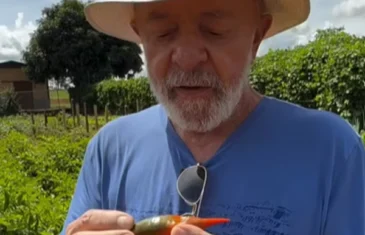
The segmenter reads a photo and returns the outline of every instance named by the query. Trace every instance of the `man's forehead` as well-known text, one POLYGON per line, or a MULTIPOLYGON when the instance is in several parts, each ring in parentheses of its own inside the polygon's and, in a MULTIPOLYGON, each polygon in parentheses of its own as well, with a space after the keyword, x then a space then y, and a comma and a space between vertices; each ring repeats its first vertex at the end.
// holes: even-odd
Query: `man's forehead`
MULTIPOLYGON (((199 11, 199 15, 204 18, 225 18, 229 17, 233 15, 233 12, 228 10, 218 9, 205 9, 199 11)), ((151 9, 146 12, 146 19, 151 20, 158 20, 165 19, 169 18, 172 14, 169 11, 161 9, 151 9)))
POLYGON ((146 2, 141 4, 139 3, 135 5, 136 17, 145 21, 159 21, 178 18, 182 19, 187 17, 191 19, 214 20, 222 19, 239 18, 254 14, 251 12, 256 12, 258 5, 262 0, 200 0, 164 0, 166 1, 146 2))

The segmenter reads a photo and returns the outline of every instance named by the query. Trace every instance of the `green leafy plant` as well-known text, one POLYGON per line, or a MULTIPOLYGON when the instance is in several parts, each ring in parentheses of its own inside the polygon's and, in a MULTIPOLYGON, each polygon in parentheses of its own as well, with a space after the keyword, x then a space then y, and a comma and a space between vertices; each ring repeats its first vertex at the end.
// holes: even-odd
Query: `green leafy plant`
POLYGON ((347 119, 352 123, 357 125, 359 131, 364 129, 365 113, 365 37, 358 37, 344 32, 343 28, 334 28, 325 30, 318 30, 314 40, 305 45, 295 47, 291 49, 279 50, 273 50, 264 56, 256 60, 251 76, 251 81, 254 87, 263 93, 302 105, 306 107, 327 110, 338 114, 347 119))
MULTIPOLYGON (((14 234, 25 235, 47 234, 51 235, 60 233, 74 189, 78 173, 82 163, 83 155, 87 144, 92 135, 85 133, 84 129, 75 128, 70 130, 61 127, 50 122, 47 130, 43 129, 37 129, 37 137, 32 134, 29 117, 23 115, 0 119, 1 127, 0 163, 2 167, 0 174, 0 234, 14 234)), ((41 117, 35 117, 39 121, 41 117)))
POLYGON ((140 77, 142 78, 128 79, 129 80, 123 79, 119 80, 111 79, 105 80, 97 84, 91 88, 86 100, 87 103, 96 103, 99 107, 101 109, 108 107, 109 111, 116 114, 122 114, 135 112, 139 110, 144 109, 153 105, 157 103, 152 93, 151 93, 148 79, 144 77, 140 77))

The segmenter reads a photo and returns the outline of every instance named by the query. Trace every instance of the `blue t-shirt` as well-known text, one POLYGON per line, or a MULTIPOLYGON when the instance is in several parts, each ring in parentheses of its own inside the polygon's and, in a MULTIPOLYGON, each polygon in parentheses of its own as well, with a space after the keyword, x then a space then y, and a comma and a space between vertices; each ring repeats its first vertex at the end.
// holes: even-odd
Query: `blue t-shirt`
MULTIPOLYGON (((213 234, 230 235, 365 235, 365 152, 361 139, 348 123, 338 116, 328 112, 308 109, 270 97, 265 97, 244 123, 231 135, 211 160, 205 164, 208 170, 208 180, 200 213, 201 217, 229 217, 232 223, 207 229, 213 234)), ((124 211, 130 214, 138 221, 147 217, 164 214, 180 214, 192 211, 179 196, 176 190, 176 180, 182 169, 196 164, 192 155, 172 127, 162 106, 157 105, 139 112, 113 120, 102 128, 89 143, 82 168, 64 227, 90 209, 114 209, 124 211)))

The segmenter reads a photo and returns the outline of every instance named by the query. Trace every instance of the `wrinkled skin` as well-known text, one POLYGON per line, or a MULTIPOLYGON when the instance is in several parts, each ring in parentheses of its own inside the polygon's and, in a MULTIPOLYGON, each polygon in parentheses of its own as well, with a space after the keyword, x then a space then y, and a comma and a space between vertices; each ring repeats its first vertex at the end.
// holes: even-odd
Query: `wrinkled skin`
POLYGON ((212 156, 227 137, 245 118, 261 99, 261 95, 256 92, 249 86, 248 75, 260 44, 271 23, 271 16, 264 14, 259 0, 198 0, 169 0, 136 4, 135 9, 136 14, 132 25, 141 38, 146 58, 146 62, 152 89, 159 102, 165 107, 175 128, 197 159, 202 162, 208 159, 198 159, 202 156, 212 156))

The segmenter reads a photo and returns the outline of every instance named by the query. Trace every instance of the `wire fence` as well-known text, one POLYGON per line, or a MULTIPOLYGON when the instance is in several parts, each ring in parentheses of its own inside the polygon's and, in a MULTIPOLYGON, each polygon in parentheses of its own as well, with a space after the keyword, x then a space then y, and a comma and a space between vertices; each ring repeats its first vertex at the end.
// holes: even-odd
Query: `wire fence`
POLYGON ((136 100, 133 109, 126 108, 120 112, 113 114, 109 109, 107 105, 101 108, 96 105, 98 104, 86 103, 87 102, 80 103, 73 101, 69 96, 67 91, 63 90, 53 90, 39 89, 35 91, 17 91, 12 93, 16 102, 19 107, 19 111, 17 114, 28 120, 32 127, 33 135, 37 135, 38 130, 40 126, 48 128, 55 128, 53 127, 68 129, 83 127, 87 133, 97 130, 102 126, 117 116, 126 115, 131 113, 140 111, 142 108, 138 99, 136 100))
POLYGON ((47 111, 41 112, 34 112, 30 111, 26 112, 26 116, 30 117, 30 124, 32 125, 33 129, 32 128, 33 135, 37 135, 37 126, 44 125, 42 126, 47 127, 53 128, 55 125, 49 125, 50 120, 58 122, 56 123, 57 129, 61 127, 65 129, 79 128, 82 127, 86 129, 84 130, 88 133, 99 130, 99 128, 113 119, 113 118, 107 108, 106 109, 102 116, 98 113, 97 106, 93 105, 94 112, 91 116, 87 110, 88 106, 85 102, 82 106, 76 102, 75 105, 71 106, 71 113, 66 113, 66 108, 61 108, 61 111, 51 112, 47 111), (40 117, 43 116, 43 118, 40 117))
MULTIPOLYGON (((99 119, 103 119, 103 123, 110 121, 112 116, 121 116, 136 112, 146 108, 142 101, 138 100, 133 101, 133 107, 124 106, 117 111, 119 112, 114 112, 112 108, 104 107, 99 107, 95 104, 89 103, 78 103, 73 101, 66 90, 58 90, 38 89, 31 91, 15 91, 16 100, 21 107, 20 113, 31 116, 30 119, 33 125, 34 124, 33 117, 36 115, 44 115, 43 124, 47 127, 47 119, 52 116, 58 116, 60 124, 65 126, 65 128, 84 126, 88 133, 90 130, 90 118, 92 121, 93 129, 99 129, 99 119)), ((351 115, 355 118, 346 118, 355 128, 358 132, 364 129, 365 121, 365 101, 361 100, 358 100, 356 115, 351 115)), ((315 106, 315 101, 307 100, 306 101, 294 102, 305 107, 311 107, 315 106)))

